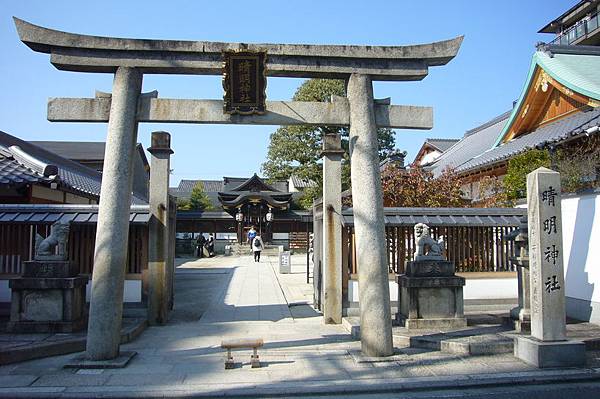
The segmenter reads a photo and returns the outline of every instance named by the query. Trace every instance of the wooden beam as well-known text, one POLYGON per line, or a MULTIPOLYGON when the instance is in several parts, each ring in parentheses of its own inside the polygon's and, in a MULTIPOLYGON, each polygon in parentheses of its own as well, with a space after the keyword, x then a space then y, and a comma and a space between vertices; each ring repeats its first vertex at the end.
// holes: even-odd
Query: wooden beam
MULTIPOLYGON (((138 114, 137 118, 139 122, 165 123, 280 125, 308 125, 349 126, 350 111, 347 99, 341 97, 329 103, 289 101, 267 101, 267 112, 262 115, 232 115, 223 113, 223 100, 164 99, 143 97, 138 101, 138 114)), ((51 98, 48 102, 48 120, 55 122, 108 122, 111 100, 109 96, 99 98, 51 98)), ((376 124, 381 127, 424 130, 433 128, 433 111, 431 107, 375 104, 376 124)))

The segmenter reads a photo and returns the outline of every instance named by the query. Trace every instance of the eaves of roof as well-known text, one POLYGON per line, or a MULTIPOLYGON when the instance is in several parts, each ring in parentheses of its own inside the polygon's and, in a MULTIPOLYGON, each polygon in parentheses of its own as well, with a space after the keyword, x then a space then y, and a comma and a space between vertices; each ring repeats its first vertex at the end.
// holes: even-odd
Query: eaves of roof
POLYGON ((588 97, 596 100, 600 100, 600 59, 600 50, 596 56, 585 50, 581 50, 587 54, 577 54, 572 52, 573 50, 564 51, 563 47, 577 47, 575 46, 551 46, 547 45, 533 55, 527 77, 519 98, 512 111, 507 122, 494 143, 494 147, 498 146, 502 141, 511 128, 517 117, 523 108, 526 96, 533 84, 533 78, 537 67, 542 69, 550 76, 558 82, 569 89, 588 97), (553 51, 562 51, 558 53, 553 53, 553 51))
POLYGON ((598 134, 600 123, 600 108, 595 109, 587 112, 580 112, 540 127, 529 134, 520 136, 508 142, 484 152, 464 163, 456 168, 456 172, 463 174, 502 162, 521 153, 534 148, 542 148, 548 145, 557 144, 583 135, 598 134))
MULTIPOLYGON (((15 224, 17 223, 32 224, 51 224, 57 221, 81 224, 97 223, 99 205, 63 204, 0 204, 0 224, 5 223, 15 224)), ((132 205, 130 211, 130 224, 147 224, 150 218, 149 205, 132 205)))
POLYGON ((562 14, 554 19, 548 23, 537 32, 540 33, 555 33, 552 27, 562 25, 564 20, 568 17, 571 19, 580 18, 584 12, 589 12, 588 7, 594 4, 588 0, 580 0, 562 14))
MULTIPOLYGON (((413 226, 418 223, 424 223, 430 226, 476 226, 480 227, 489 226, 515 227, 521 225, 521 220, 526 214, 526 209, 522 208, 384 208, 384 221, 386 226, 413 226)), ((342 222, 344 226, 350 226, 354 225, 353 209, 349 208, 342 211, 342 222)))

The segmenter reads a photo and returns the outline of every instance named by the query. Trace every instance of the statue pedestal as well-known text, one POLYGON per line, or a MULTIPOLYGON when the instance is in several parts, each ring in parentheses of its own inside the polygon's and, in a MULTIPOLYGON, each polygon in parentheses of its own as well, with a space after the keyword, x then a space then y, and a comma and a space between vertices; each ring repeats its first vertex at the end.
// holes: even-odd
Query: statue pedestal
POLYGON ((53 332, 71 332, 80 330, 85 328, 87 322, 85 308, 85 289, 89 278, 77 275, 77 267, 70 261, 42 260, 24 262, 22 276, 9 280, 9 286, 12 290, 11 313, 7 328, 8 332, 26 332, 30 333, 53 332))
POLYGON ((407 262, 405 274, 397 276, 397 281, 399 288, 398 299, 399 303, 396 321, 407 329, 422 329, 455 328, 465 327, 467 323, 464 313, 463 293, 462 289, 465 284, 465 279, 455 275, 455 269, 453 263, 449 261, 432 259, 407 262))

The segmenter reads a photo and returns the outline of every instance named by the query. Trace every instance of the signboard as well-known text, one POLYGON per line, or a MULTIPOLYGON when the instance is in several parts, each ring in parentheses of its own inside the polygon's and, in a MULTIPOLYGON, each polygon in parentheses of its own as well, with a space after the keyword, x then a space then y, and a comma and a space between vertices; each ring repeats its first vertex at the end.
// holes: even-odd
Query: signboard
POLYGON ((291 261, 290 257, 291 255, 290 251, 283 251, 279 252, 279 273, 282 274, 287 274, 291 273, 291 261))
POLYGON ((223 52, 224 64, 223 74, 224 97, 224 112, 228 114, 240 114, 244 115, 257 114, 264 114, 266 110, 266 52, 260 52, 241 51, 237 52, 223 52))

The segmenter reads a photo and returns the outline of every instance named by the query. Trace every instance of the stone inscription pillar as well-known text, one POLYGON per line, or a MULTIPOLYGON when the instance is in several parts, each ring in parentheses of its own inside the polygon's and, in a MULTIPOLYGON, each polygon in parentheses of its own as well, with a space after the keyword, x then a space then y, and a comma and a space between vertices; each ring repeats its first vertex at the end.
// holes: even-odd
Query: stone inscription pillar
POLYGON ((341 225, 341 160, 344 152, 341 146, 341 136, 337 134, 324 134, 323 139, 323 245, 323 265, 324 297, 323 312, 325 324, 340 324, 342 320, 342 259, 341 242, 342 238, 341 225))
POLYGON ((166 324, 168 320, 168 316, 170 297, 170 278, 173 271, 170 263, 169 248, 170 239, 169 234, 169 196, 168 192, 169 182, 170 157, 173 152, 170 146, 171 138, 169 132, 153 132, 151 138, 151 147, 147 149, 151 155, 150 184, 149 194, 151 218, 149 228, 149 250, 148 263, 149 281, 148 304, 148 321, 151 325, 166 324))
POLYGON ((563 266, 561 210, 560 193, 561 193, 560 174, 549 169, 539 168, 527 176, 527 186, 529 233, 531 293, 531 336, 542 341, 560 341, 566 339, 564 270, 563 266))
POLYGON ((136 119, 137 103, 142 84, 142 73, 134 68, 118 67, 114 78, 101 190, 95 247, 91 298, 86 350, 86 358, 90 360, 108 360, 119 356, 120 331, 122 314, 124 281, 127 256, 130 204, 131 202, 133 158, 137 137, 137 123, 136 119))
POLYGON ((515 338, 514 349, 515 356, 538 367, 582 367, 586 361, 585 346, 583 342, 566 340, 565 283, 564 279, 561 216, 561 197, 560 174, 546 168, 539 168, 527 175, 528 224, 530 279, 531 337, 522 335, 515 338))
POLYGON ((379 167, 377 131, 375 120, 373 92, 371 78, 365 75, 352 74, 347 84, 347 95, 350 106, 350 136, 351 174, 354 220, 358 269, 361 339, 362 353, 367 356, 391 356, 393 352, 389 283, 384 224, 383 201, 379 167))

